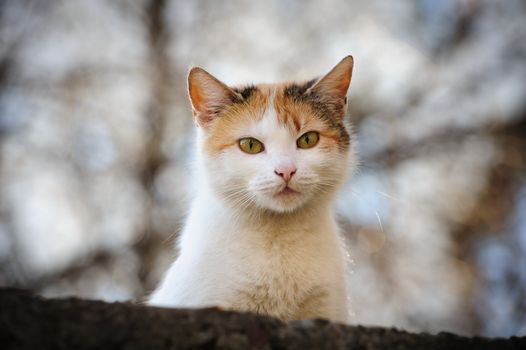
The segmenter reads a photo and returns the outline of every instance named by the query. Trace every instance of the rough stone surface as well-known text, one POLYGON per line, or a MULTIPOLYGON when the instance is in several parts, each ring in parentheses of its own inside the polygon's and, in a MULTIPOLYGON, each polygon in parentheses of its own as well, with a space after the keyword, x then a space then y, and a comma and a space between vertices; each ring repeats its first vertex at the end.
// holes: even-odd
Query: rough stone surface
POLYGON ((425 349, 526 349, 526 338, 514 337, 507 339, 468 338, 446 333, 436 335, 424 334, 414 334, 394 329, 347 326, 318 320, 284 323, 274 318, 212 309, 200 309, 196 310, 157 308, 129 303, 111 303, 73 298, 63 299, 45 299, 17 289, 0 289, 0 348, 5 349, 235 349, 425 349))

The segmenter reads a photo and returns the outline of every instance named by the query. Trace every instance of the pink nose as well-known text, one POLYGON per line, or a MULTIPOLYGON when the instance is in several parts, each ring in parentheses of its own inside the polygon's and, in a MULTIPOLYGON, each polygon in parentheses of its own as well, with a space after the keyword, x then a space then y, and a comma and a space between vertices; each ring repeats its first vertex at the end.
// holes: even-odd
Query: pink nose
POLYGON ((295 174, 297 170, 294 164, 290 163, 284 163, 279 165, 278 166, 275 170, 274 169, 275 174, 281 177, 288 183, 291 178, 294 174, 295 174))

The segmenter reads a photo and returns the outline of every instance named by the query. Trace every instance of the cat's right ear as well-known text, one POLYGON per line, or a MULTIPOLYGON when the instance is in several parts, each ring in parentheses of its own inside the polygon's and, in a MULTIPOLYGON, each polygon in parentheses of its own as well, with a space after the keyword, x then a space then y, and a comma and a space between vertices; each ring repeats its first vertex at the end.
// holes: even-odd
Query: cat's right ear
POLYGON ((236 97, 236 93, 226 85, 200 67, 195 67, 190 70, 188 77, 188 89, 193 111, 193 115, 197 124, 201 127, 205 127, 227 106, 235 101, 236 97))

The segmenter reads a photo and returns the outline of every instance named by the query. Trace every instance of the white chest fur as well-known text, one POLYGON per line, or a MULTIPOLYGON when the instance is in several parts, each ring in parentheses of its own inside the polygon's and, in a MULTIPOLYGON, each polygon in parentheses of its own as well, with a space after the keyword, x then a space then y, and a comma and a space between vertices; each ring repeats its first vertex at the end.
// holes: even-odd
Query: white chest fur
POLYGON ((301 215, 271 215, 248 219, 233 215, 217 201, 211 200, 211 195, 203 195, 196 199, 180 240, 180 256, 172 265, 158 289, 153 293, 149 301, 151 305, 186 307, 220 306, 225 308, 273 315, 286 320, 319 317, 345 322, 347 318, 345 263, 343 247, 336 225, 329 209, 304 210, 301 215))

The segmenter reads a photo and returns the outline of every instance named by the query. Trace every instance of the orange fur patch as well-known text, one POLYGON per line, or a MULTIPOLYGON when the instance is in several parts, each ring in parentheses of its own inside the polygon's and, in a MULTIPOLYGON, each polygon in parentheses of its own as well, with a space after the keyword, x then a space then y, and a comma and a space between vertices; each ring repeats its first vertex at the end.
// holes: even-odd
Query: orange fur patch
POLYGON ((238 134, 236 131, 247 129, 251 123, 262 119, 265 111, 267 109, 270 94, 270 90, 266 90, 257 89, 247 100, 241 103, 236 103, 228 106, 224 112, 212 122, 208 131, 208 141, 206 145, 206 149, 213 154, 219 153, 225 149, 236 144, 238 140, 234 135, 238 134))
POLYGON ((309 117, 312 113, 308 109, 301 105, 293 102, 286 99, 283 93, 284 89, 284 84, 281 84, 277 89, 274 102, 274 108, 275 108, 278 120, 281 124, 286 125, 290 130, 294 132, 298 132, 302 129, 303 125, 307 124, 309 117))

